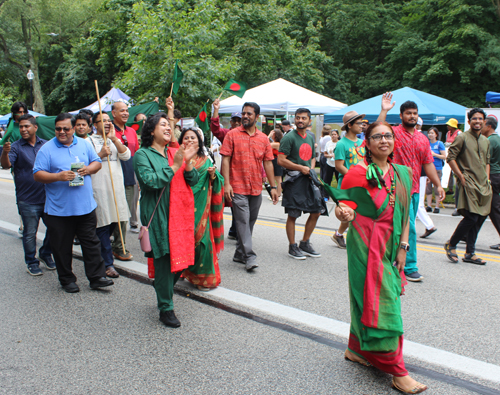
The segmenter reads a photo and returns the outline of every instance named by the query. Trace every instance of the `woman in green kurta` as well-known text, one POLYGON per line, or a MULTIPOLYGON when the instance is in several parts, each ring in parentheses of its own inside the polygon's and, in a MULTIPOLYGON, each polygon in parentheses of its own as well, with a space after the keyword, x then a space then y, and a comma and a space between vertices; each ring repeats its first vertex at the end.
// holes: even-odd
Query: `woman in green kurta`
POLYGON ((159 200, 156 211, 151 221, 149 233, 152 251, 145 256, 154 257, 155 278, 154 285, 157 296, 161 322, 170 327, 176 327, 181 326, 173 311, 173 290, 176 282, 180 276, 181 272, 173 273, 171 269, 169 234, 169 216, 170 186, 175 173, 186 163, 183 176, 186 182, 191 186, 196 185, 198 178, 198 174, 191 164, 191 160, 196 154, 196 150, 192 147, 180 147, 171 159, 172 165, 169 165, 169 154, 167 146, 170 141, 172 133, 166 113, 158 113, 147 120, 143 126, 141 134, 142 142, 141 148, 134 154, 134 168, 141 190, 140 204, 141 208, 141 221, 144 226, 148 224, 159 200))
POLYGON ((194 146, 197 150, 197 156, 193 161, 199 175, 199 181, 193 188, 195 211, 195 264, 184 271, 183 277, 204 292, 217 287, 220 283, 221 279, 218 261, 218 254, 223 247, 223 179, 211 160, 204 152, 201 134, 195 129, 184 129, 179 138, 179 143, 188 146, 194 146))

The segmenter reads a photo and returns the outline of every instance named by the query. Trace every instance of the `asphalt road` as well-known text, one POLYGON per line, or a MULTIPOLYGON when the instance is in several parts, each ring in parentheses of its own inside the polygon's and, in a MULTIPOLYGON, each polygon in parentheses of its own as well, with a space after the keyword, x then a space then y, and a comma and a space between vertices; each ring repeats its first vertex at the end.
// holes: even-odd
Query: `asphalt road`
MULTIPOLYGON (((313 323, 263 311, 256 306, 242 304, 236 299, 221 300, 214 292, 202 293, 181 282, 174 300, 176 313, 183 324, 179 329, 168 329, 159 322, 154 289, 138 276, 121 276, 114 286, 104 291, 90 291, 84 275, 81 261, 74 259, 74 265, 81 289, 79 294, 66 294, 59 286, 56 273, 45 271, 43 276, 31 277, 26 273, 21 242, 11 224, 18 224, 18 218, 12 181, 0 178, 0 197, 2 204, 0 215, 0 293, 2 301, 0 305, 0 393, 11 394, 323 394, 391 394, 389 375, 344 361, 343 354, 348 339, 314 327, 313 323)), ((498 333, 500 292, 496 282, 500 273, 500 253, 487 248, 500 240, 490 221, 485 223, 478 240, 478 254, 489 262, 483 267, 464 263, 454 264, 447 261, 442 246, 452 233, 460 218, 450 216, 452 210, 442 210, 442 214, 431 216, 439 230, 427 240, 419 242, 419 269, 426 279, 421 283, 409 283, 403 302, 405 340, 427 346, 452 356, 469 358, 472 362, 470 371, 428 361, 431 354, 405 358, 412 376, 430 386, 429 394, 500 394, 500 380, 479 378, 471 367, 479 361, 488 363, 487 368, 499 368, 500 361, 498 333)), ((349 322, 346 252, 335 247, 329 237, 339 223, 334 217, 321 217, 311 241, 323 257, 298 262, 288 257, 283 210, 264 199, 253 239, 260 266, 254 273, 247 273, 241 264, 232 262, 235 242, 228 239, 220 260, 223 289, 277 303, 284 310, 289 307, 345 323, 349 322)), ((127 244, 137 262, 146 263, 134 234, 127 234, 127 244)), ((230 212, 226 211, 226 226, 230 225, 230 212)), ((418 232, 423 233, 423 227, 418 222, 418 232)), ((303 225, 305 217, 297 221, 303 225)))

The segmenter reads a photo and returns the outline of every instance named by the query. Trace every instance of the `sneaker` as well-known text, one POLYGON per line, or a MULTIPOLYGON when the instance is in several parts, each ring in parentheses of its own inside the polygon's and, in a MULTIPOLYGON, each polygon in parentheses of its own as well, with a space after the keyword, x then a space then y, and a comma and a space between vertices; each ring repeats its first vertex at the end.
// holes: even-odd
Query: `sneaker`
POLYGON ((38 276, 43 274, 41 269, 40 268, 38 263, 34 263, 27 266, 27 271, 30 275, 34 276, 38 276))
POLYGON ((297 244, 295 242, 294 244, 290 244, 289 247, 288 255, 293 258, 299 260, 304 260, 307 258, 306 257, 299 248, 297 244))
POLYGON ((172 310, 173 311, 160 312, 160 316, 159 318, 162 323, 168 327, 177 328, 181 326, 180 322, 175 315, 174 311, 172 310))
POLYGON ((301 241, 299 245, 299 248, 302 253, 310 257, 321 257, 321 254, 315 251, 312 245, 309 240, 305 240, 307 241, 301 241))
POLYGON ((40 256, 38 256, 39 261, 43 263, 48 270, 55 270, 56 268, 55 262, 54 261, 51 256, 46 256, 48 257, 43 258, 40 256))
POLYGON ((73 244, 76 245, 80 245, 80 240, 79 242, 78 236, 77 238, 75 235, 73 244))
POLYGON ((345 243, 344 236, 343 235, 339 236, 335 233, 331 236, 332 241, 335 242, 340 249, 346 249, 346 245, 345 243))
POLYGON ((456 208, 453 213, 450 215, 455 216, 460 216, 460 214, 457 210, 456 208))
POLYGON ((23 238, 23 228, 20 227, 18 230, 18 232, 19 238, 23 238))
POLYGON ((255 262, 247 262, 245 265, 245 267, 247 271, 247 272, 254 271, 252 270, 258 267, 258 264, 255 262))
POLYGON ((413 282, 420 282, 424 278, 421 274, 417 272, 412 272, 414 273, 406 274, 405 275, 407 280, 413 282))
POLYGON ((440 213, 440 209, 438 208, 434 208, 433 213, 440 213))
POLYGON ((233 240, 237 240, 238 238, 237 233, 235 232, 229 232, 227 238, 233 240))
POLYGON ((242 258, 235 256, 233 258, 234 263, 235 262, 244 264, 246 263, 243 258, 242 258))
POLYGON ((431 213, 432 212, 432 208, 428 206, 426 208, 426 212, 431 213))
POLYGON ((125 255, 123 255, 123 252, 117 253, 119 252, 113 252, 113 256, 117 259, 123 261, 128 261, 132 259, 133 257, 130 252, 127 251, 125 255))
POLYGON ((130 226, 130 232, 135 233, 139 233, 139 227, 137 226, 130 226))

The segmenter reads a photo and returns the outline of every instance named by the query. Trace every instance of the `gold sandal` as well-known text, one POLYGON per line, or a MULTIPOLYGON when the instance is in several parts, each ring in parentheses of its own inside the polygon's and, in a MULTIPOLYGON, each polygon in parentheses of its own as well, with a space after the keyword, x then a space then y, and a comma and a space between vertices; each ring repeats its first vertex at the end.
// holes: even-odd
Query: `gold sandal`
POLYGON ((417 394, 423 392, 429 388, 425 385, 417 382, 417 386, 416 384, 412 389, 408 390, 401 389, 395 382, 393 377, 392 383, 392 387, 404 394, 417 394))
POLYGON ((347 355, 347 351, 346 349, 344 356, 345 360, 352 362, 361 364, 361 365, 366 367, 370 367, 372 366, 369 362, 364 359, 360 357, 360 360, 356 360, 350 359, 347 355))

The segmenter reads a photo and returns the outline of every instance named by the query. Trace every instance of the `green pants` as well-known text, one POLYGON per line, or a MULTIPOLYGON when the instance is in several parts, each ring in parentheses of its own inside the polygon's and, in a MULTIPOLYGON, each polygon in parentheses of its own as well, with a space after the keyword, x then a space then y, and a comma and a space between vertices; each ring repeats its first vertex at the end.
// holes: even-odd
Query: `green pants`
POLYGON ((175 273, 171 273, 170 256, 171 255, 167 254, 158 259, 154 259, 155 276, 154 285, 157 296, 158 306, 160 312, 164 312, 173 310, 173 302, 174 286, 180 277, 182 272, 175 273))

